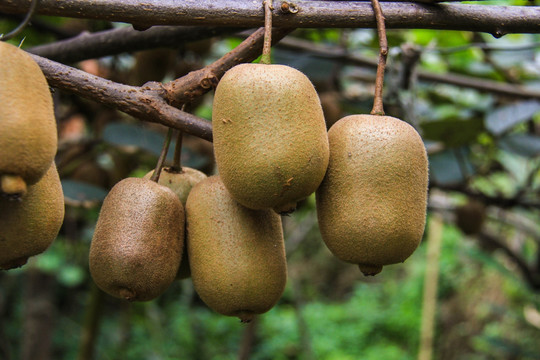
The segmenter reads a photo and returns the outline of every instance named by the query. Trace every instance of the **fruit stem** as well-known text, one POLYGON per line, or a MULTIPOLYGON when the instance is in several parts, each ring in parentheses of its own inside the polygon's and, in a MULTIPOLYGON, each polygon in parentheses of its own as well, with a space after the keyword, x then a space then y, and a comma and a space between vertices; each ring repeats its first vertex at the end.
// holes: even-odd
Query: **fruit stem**
POLYGON ((160 174, 165 160, 167 156, 168 150, 171 140, 173 129, 169 128, 164 142, 162 150, 157 163, 153 174, 150 179, 151 180, 155 182, 159 181, 160 174))
POLYGON ((178 173, 182 172, 181 158, 182 146, 183 132, 179 129, 177 136, 174 154, 173 163, 172 167, 171 168, 171 172, 175 172, 178 173))
POLYGON ((272 13, 273 7, 272 0, 263 0, 264 7, 265 21, 265 28, 263 48, 262 57, 261 55, 260 63, 265 64, 271 64, 271 47, 272 39, 271 41, 272 29, 272 13))
POLYGON ((374 102, 371 114, 374 115, 385 115, 383 104, 383 95, 384 75, 388 51, 388 46, 383 13, 378 0, 370 0, 374 11, 377 24, 377 30, 378 34, 380 51, 375 84, 375 91, 374 102))

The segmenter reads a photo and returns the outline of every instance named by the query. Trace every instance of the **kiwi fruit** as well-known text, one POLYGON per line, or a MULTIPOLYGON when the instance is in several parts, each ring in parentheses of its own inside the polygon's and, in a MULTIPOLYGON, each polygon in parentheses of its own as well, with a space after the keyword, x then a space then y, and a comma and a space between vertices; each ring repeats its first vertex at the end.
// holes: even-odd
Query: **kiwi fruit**
POLYGON ((4 42, 0 42, 0 104, 0 147, 2 151, 0 158, 0 192, 12 196, 23 196, 28 186, 37 183, 50 168, 57 150, 57 138, 56 121, 54 116, 52 99, 47 82, 40 68, 29 54, 15 46, 4 42))
POLYGON ((226 187, 233 198, 246 207, 253 209, 272 208, 279 213, 292 211, 298 201, 313 193, 322 181, 327 167, 329 154, 327 133, 320 101, 313 85, 305 75, 296 69, 282 65, 250 64, 240 64, 227 71, 217 86, 214 97, 212 121, 214 147, 217 169, 226 187))
POLYGON ((341 119, 331 127, 328 134, 330 146, 330 159, 327 173, 316 193, 317 214, 322 237, 330 251, 343 261, 359 265, 361 271, 366 275, 374 275, 380 272, 385 265, 402 262, 410 256, 420 243, 424 231, 426 214, 428 178, 428 163, 426 151, 421 138, 412 126, 394 117, 370 115, 350 115, 341 119))
POLYGON ((115 185, 104 200, 98 219, 90 248, 89 259, 90 273, 97 286, 110 295, 131 301, 146 301, 156 298, 166 290, 175 278, 181 261, 184 235, 184 209, 178 197, 172 190, 153 181, 139 178, 126 178, 115 185))
POLYGON ((486 214, 486 209, 484 204, 476 200, 472 199, 466 203, 460 206, 455 209, 456 220, 456 224, 463 233, 467 235, 472 235, 479 234, 481 231, 485 220, 486 214))
MULTIPOLYGON (((177 170, 171 167, 164 167, 161 172, 158 183, 171 189, 179 198, 183 206, 185 206, 189 192, 193 186, 208 177, 205 174, 198 170, 187 167, 182 167, 181 170, 177 170)), ((184 238, 184 248, 182 254, 182 258, 179 270, 178 269, 177 279, 183 279, 191 277, 188 254, 186 250, 186 242, 184 238)), ((154 169, 144 176, 145 179, 150 179, 154 172, 154 169)))
POLYGON ((62 188, 56 167, 53 162, 46 173, 37 183, 29 186, 26 194, 16 202, 0 197, 0 269, 6 270, 24 265, 30 257, 44 252, 57 236, 64 219, 64 201, 62 188))
POLYGON ((287 276, 287 271, 283 235, 280 216, 270 209, 254 210, 245 207, 232 198, 219 176, 211 176, 194 186, 189 195, 186 206, 187 228, 187 244, 194 287, 202 300, 211 308, 220 314, 239 317, 242 322, 248 322, 256 315, 270 310, 277 302, 283 293, 287 276))

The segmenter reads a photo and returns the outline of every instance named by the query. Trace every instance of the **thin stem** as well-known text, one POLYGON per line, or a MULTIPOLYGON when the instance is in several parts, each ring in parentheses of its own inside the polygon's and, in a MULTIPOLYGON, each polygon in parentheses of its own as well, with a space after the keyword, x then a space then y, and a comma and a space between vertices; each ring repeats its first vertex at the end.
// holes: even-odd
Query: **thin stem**
POLYGON ((182 131, 178 131, 175 148, 174 156, 173 165, 171 169, 172 170, 176 172, 182 172, 181 157, 182 145, 183 133, 182 131))
POLYGON ((32 17, 36 10, 38 3, 39 0, 32 0, 28 12, 22 22, 13 30, 12 31, 5 35, 0 35, 0 39, 1 41, 5 41, 10 39, 16 36, 24 30, 24 29, 30 21, 32 17))
POLYGON ((163 164, 167 156, 168 150, 171 140, 173 129, 169 127, 163 146, 160 156, 156 165, 156 167, 150 179, 151 180, 155 182, 158 182, 163 164))
POLYGON ((388 47, 384 20, 384 17, 378 0, 370 0, 375 14, 377 25, 377 30, 378 34, 380 51, 379 56, 379 63, 378 61, 375 89, 375 94, 373 108, 371 112, 372 115, 384 115, 383 100, 383 96, 384 74, 386 65, 386 61, 388 53, 388 47))
POLYGON ((264 0, 263 4, 264 4, 265 21, 264 30, 265 28, 264 35, 264 39, 262 56, 259 63, 266 64, 271 64, 271 47, 272 41, 271 37, 272 33, 272 13, 273 7, 272 0, 264 0))

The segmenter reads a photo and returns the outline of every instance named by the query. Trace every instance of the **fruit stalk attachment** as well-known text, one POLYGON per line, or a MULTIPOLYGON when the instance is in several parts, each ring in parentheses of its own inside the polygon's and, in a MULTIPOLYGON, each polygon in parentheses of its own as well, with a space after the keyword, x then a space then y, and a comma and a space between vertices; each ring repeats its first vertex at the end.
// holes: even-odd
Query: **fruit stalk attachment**
POLYGON ((172 167, 170 169, 171 172, 175 172, 178 173, 182 172, 181 157, 182 146, 183 132, 179 130, 177 134, 177 135, 174 154, 172 167))
POLYGON ((272 33, 272 13, 273 7, 272 0, 263 0, 264 7, 265 21, 265 29, 262 55, 259 63, 266 64, 271 64, 271 47, 272 41, 271 37, 272 33))
POLYGON ((172 135, 173 129, 169 127, 163 146, 160 156, 156 165, 156 167, 154 173, 150 179, 151 180, 157 183, 159 179, 164 162, 167 156, 168 150, 170 143, 172 135))
POLYGON ((388 51, 388 46, 386 33, 384 20, 385 20, 378 0, 370 0, 375 14, 377 25, 377 30, 379 41, 379 60, 377 68, 375 87, 375 92, 373 108, 372 107, 371 115, 385 115, 383 104, 383 91, 384 75, 388 51))

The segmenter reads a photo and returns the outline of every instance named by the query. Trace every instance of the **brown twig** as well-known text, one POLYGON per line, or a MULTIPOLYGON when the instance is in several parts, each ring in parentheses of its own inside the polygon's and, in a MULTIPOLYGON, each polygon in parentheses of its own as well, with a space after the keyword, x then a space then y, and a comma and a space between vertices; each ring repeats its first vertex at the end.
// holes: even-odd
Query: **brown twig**
POLYGON ((173 129, 169 128, 163 145, 161 153, 159 157, 154 171, 150 179, 151 181, 158 182, 165 159, 166 159, 171 140, 173 129))
MULTIPOLYGON (((167 91, 167 99, 169 103, 175 106, 185 103, 189 103, 198 97, 204 94, 216 86, 219 80, 227 70, 238 64, 255 60, 261 53, 263 46, 265 28, 260 28, 234 49, 213 63, 200 70, 194 71, 183 77, 163 85, 163 89, 167 91)), ((278 42, 293 30, 289 28, 273 28, 272 41, 273 45, 278 42)))
POLYGON ((171 168, 171 171, 180 172, 182 172, 181 158, 182 146, 183 135, 182 131, 178 131, 175 147, 173 162, 173 164, 171 168))
POLYGON ((84 32, 66 39, 25 49, 29 52, 52 60, 64 63, 70 63, 95 58, 120 54, 126 52, 131 52, 162 47, 172 47, 176 48, 183 43, 210 38, 215 36, 231 34, 240 30, 240 28, 171 26, 155 26, 142 32, 129 27, 121 27, 92 33, 84 32))
MULTIPOLYGON (((213 63, 204 68, 190 73, 183 77, 166 84, 152 82, 139 87, 120 84, 50 60, 36 55, 31 55, 40 67, 51 86, 59 89, 68 91, 84 98, 90 99, 117 109, 144 121, 155 122, 168 126, 212 142, 212 127, 210 122, 181 110, 171 105, 180 105, 191 101, 211 90, 227 70, 240 63, 253 61, 260 55, 262 48, 264 29, 259 29, 234 49, 213 63)), ((273 43, 279 41, 293 30, 280 28, 274 30, 273 43)))
POLYGON ((379 60, 377 68, 374 102, 371 114, 374 115, 384 115, 383 98, 384 74, 386 65, 386 61, 388 53, 388 46, 385 27, 385 20, 378 0, 370 0, 375 14, 377 25, 377 30, 380 50, 379 53, 379 60))
POLYGON ((264 0, 265 23, 264 28, 265 30, 264 35, 264 39, 262 56, 259 63, 266 64, 271 64, 271 49, 272 41, 271 37, 272 33, 272 13, 273 7, 272 0, 264 0))

